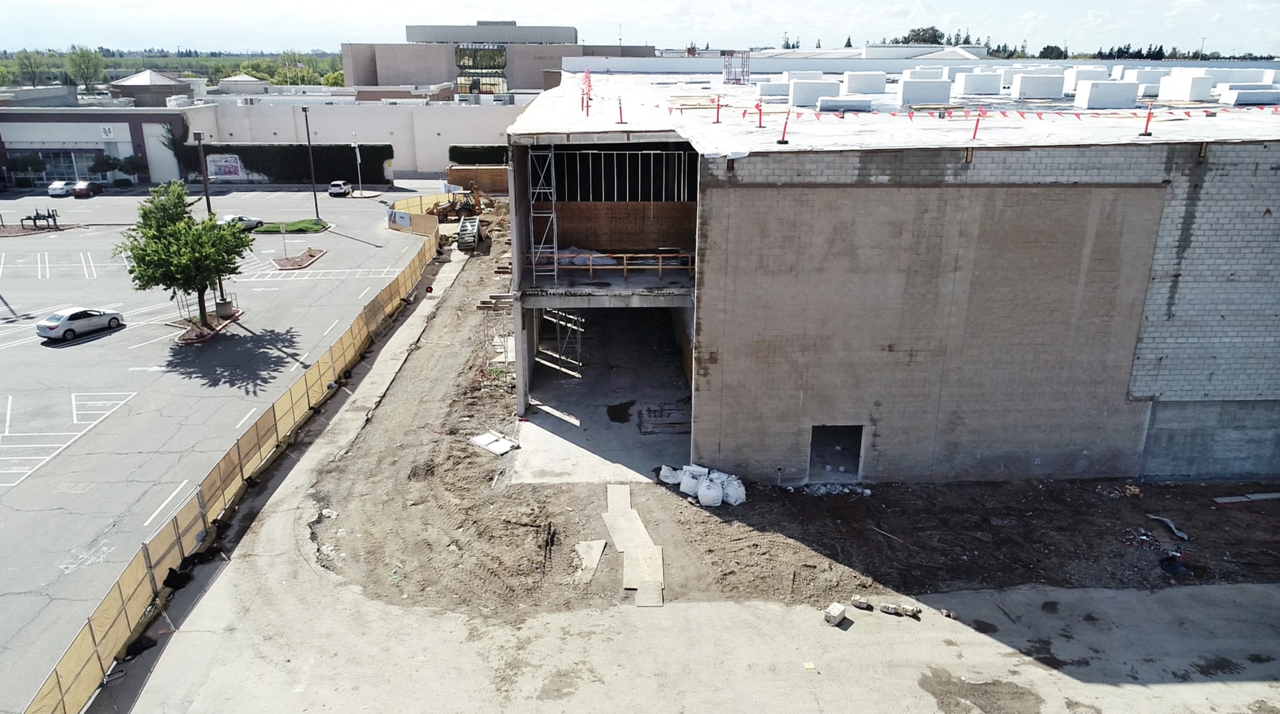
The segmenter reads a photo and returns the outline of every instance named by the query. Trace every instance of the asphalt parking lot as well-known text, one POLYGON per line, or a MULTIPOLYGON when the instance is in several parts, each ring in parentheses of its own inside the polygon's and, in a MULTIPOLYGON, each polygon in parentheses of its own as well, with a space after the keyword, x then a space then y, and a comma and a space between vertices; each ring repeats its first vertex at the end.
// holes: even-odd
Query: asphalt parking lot
MULTIPOLYGON (((408 262, 421 239, 385 229, 385 208, 378 200, 319 197, 321 215, 336 228, 309 236, 260 236, 242 264, 242 274, 225 283, 246 315, 223 335, 206 345, 179 347, 171 340, 183 330, 166 324, 179 314, 165 291, 134 291, 123 260, 111 255, 123 229, 135 219, 143 191, 80 200, 0 193, 0 214, 9 225, 36 209, 58 209, 61 223, 81 226, 59 232, 0 240, 0 494, 0 684, 0 712, 22 710, 101 597, 139 547, 187 496, 246 426, 343 333, 362 307, 408 262), (77 337, 72 342, 47 342, 35 336, 36 321, 73 305, 122 312, 124 326, 77 337), (277 272, 270 259, 299 253, 310 246, 328 251, 313 267, 301 271, 277 272)), ((295 220, 315 215, 310 191, 218 189, 213 198, 215 212, 244 214, 270 221, 295 220)), ((204 214, 202 202, 192 208, 197 218, 204 214)))

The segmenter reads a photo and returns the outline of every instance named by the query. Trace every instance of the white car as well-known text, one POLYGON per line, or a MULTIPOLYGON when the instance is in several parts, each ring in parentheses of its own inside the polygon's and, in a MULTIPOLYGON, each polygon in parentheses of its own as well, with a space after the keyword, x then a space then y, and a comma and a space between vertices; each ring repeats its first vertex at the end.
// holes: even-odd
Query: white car
POLYGON ((328 194, 332 197, 341 196, 350 196, 352 193, 352 186, 349 182, 343 181, 335 181, 330 183, 328 190, 328 194))
POLYGON ((251 230, 261 228, 265 223, 260 219, 242 215, 228 215, 218 219, 217 223, 221 225, 237 225, 243 230, 251 230))
POLYGON ((72 307, 48 317, 36 325, 37 336, 47 339, 60 339, 69 341, 89 332, 102 329, 115 329, 123 323, 123 317, 120 313, 77 307, 72 307))
POLYGON ((55 181, 48 185, 47 189, 47 193, 49 197, 64 196, 70 196, 75 182, 55 181))

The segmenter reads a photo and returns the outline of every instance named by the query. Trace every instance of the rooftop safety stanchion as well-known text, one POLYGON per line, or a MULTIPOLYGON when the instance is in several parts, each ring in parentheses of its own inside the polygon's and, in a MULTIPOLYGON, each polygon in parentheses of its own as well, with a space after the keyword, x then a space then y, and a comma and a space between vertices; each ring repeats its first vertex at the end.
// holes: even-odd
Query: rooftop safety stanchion
POLYGON ((1139 136, 1147 137, 1152 135, 1149 128, 1152 117, 1154 101, 1149 103, 1148 111, 1144 128, 1144 131, 1139 134, 1139 136))
POLYGON ((787 128, 788 128, 789 120, 791 113, 789 109, 786 117, 784 120, 784 124, 782 132, 782 136, 776 143, 781 145, 785 145, 789 143, 786 138, 787 128))
POLYGON ((618 101, 618 111, 619 117, 618 124, 625 124, 625 121, 623 119, 623 111, 621 99, 619 96, 618 101))

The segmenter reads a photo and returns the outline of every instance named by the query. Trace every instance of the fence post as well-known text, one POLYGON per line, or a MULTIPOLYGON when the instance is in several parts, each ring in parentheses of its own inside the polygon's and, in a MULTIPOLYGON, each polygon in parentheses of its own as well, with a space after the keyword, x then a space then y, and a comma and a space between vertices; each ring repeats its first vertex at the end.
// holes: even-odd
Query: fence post
POLYGON ((105 677, 106 667, 102 661, 102 654, 99 649, 98 644, 98 640, 94 631, 91 617, 86 619, 86 627, 90 634, 91 640, 94 646, 94 654, 99 666, 100 675, 99 680, 105 677))
POLYGON ((206 538, 208 537, 209 523, 202 491, 202 488, 197 488, 196 497, 206 538))
POLYGON ((178 550, 180 557, 180 561, 186 559, 186 554, 181 542, 182 538, 181 534, 181 530, 176 516, 171 519, 170 523, 173 527, 175 534, 175 544, 178 550))
POLYGON ((141 548, 143 555, 152 592, 152 599, 158 597, 159 589, 156 582, 153 563, 149 551, 149 545, 144 541, 141 548))

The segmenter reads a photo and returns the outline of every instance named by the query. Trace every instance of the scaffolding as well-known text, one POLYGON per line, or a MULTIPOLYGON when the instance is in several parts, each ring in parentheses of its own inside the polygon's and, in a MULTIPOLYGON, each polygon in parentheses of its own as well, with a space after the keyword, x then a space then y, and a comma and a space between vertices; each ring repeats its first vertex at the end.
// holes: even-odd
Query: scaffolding
POLYGON ((549 278, 552 285, 558 282, 557 260, 558 244, 558 232, 555 208, 556 196, 556 186, 555 155, 551 147, 534 149, 529 152, 529 168, 531 199, 530 216, 530 240, 533 284, 538 286, 540 278, 549 278))
POLYGON ((722 50, 723 64, 723 83, 727 85, 745 85, 750 84, 749 51, 722 50))
POLYGON ((548 309, 541 310, 541 322, 538 333, 539 347, 536 361, 547 366, 574 377, 581 377, 582 358, 581 354, 582 336, 585 329, 585 319, 578 310, 568 309, 548 309))

